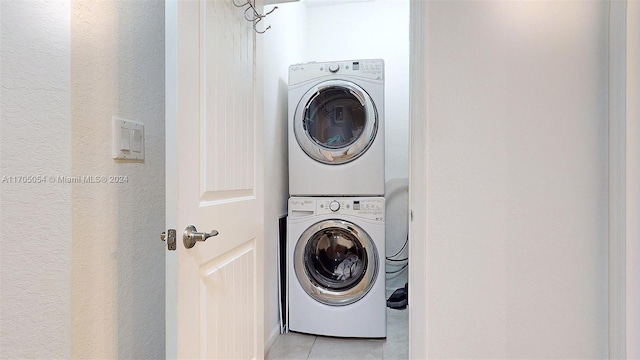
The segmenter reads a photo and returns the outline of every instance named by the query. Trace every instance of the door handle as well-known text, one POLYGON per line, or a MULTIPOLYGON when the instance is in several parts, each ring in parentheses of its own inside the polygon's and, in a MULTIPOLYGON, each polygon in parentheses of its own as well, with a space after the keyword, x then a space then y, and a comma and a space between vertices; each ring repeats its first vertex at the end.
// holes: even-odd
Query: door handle
POLYGON ((217 230, 213 230, 209 233, 203 232, 197 232, 195 225, 188 225, 183 233, 183 241, 185 248, 189 249, 195 246, 197 241, 204 241, 211 237, 216 236, 219 234, 217 230))

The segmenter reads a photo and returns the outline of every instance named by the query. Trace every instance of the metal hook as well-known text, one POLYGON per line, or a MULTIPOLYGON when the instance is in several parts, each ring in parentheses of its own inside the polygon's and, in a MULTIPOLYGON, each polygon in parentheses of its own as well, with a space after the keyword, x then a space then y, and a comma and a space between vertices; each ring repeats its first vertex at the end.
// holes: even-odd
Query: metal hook
POLYGON ((247 5, 251 5, 250 0, 248 0, 243 4, 240 5, 236 4, 235 0, 231 0, 234 6, 239 7, 239 8, 243 7, 247 5))
POLYGON ((253 7, 247 7, 244 12, 244 19, 250 22, 255 22, 257 18, 258 19, 262 17, 253 7), (247 15, 249 11, 249 10, 253 10, 252 18, 247 15))
POLYGON ((251 0, 247 0, 246 3, 240 5, 236 3, 236 0, 231 0, 233 5, 239 8, 247 6, 244 11, 243 15, 245 20, 253 23, 253 28, 255 32, 259 34, 263 34, 272 27, 270 25, 262 31, 259 31, 256 26, 263 18, 270 14, 274 12, 278 7, 276 6, 268 12, 264 14, 260 14, 256 9, 251 0))
POLYGON ((259 22, 268 15, 274 12, 278 7, 277 6, 273 8, 273 9, 266 13, 261 15, 257 13, 256 12, 256 17, 253 22, 254 22, 253 27, 255 32, 259 34, 263 34, 272 27, 270 25, 266 27, 263 31, 259 31, 256 27, 259 22))
POLYGON ((266 17, 268 15, 272 13, 277 9, 279 8, 276 5, 273 9, 266 13, 262 15, 262 17, 266 17))
POLYGON ((255 32, 259 34, 263 34, 268 30, 272 27, 270 25, 262 31, 259 31, 256 27, 257 24, 262 20, 265 15, 263 16, 262 16, 253 23, 253 28, 255 32))

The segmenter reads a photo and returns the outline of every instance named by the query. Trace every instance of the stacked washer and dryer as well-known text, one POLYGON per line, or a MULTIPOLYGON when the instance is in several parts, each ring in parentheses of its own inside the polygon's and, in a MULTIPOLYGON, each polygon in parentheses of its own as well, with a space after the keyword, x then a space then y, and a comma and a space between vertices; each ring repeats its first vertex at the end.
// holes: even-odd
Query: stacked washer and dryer
POLYGON ((381 59, 299 64, 289 68, 288 146, 289 154, 289 189, 287 245, 288 328, 292 331, 328 336, 386 338, 385 253, 384 95, 384 64, 381 59))

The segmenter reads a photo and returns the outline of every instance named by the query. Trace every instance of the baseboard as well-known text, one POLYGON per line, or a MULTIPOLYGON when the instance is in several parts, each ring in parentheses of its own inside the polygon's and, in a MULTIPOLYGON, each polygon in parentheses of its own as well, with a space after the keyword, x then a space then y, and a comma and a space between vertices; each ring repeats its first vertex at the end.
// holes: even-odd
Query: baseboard
POLYGON ((265 342, 265 355, 266 355, 275 342, 277 338, 280 333, 280 324, 276 324, 276 325, 269 335, 269 336, 265 342))

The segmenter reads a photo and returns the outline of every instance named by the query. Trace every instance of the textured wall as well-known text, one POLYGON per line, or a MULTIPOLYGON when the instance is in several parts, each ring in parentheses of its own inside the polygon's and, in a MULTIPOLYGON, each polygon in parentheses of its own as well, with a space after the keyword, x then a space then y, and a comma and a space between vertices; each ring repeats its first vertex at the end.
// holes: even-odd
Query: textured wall
POLYGON ((158 237, 164 225, 164 3, 156 1, 73 1, 71 10, 72 130, 72 164, 74 174, 109 175, 123 175, 129 177, 126 184, 74 184, 73 194, 73 356, 83 358, 163 358, 165 349, 164 338, 164 248, 158 237), (119 163, 111 159, 111 119, 114 115, 145 123, 145 162, 141 163, 119 163))
POLYGON ((71 354, 71 281, 70 274, 71 252, 71 185, 51 183, 50 176, 71 174, 70 132, 70 58, 69 1, 0 1, 1 38, 0 59, 1 96, 0 101, 0 177, 23 176, 44 176, 48 183, 20 184, 2 182, 0 189, 0 358, 69 358, 71 354))
POLYGON ((608 4, 604 2, 468 2, 430 2, 427 14, 426 54, 429 78, 426 101, 428 105, 428 215, 428 350, 432 358, 607 358, 608 352, 607 166, 608 84, 608 4))

